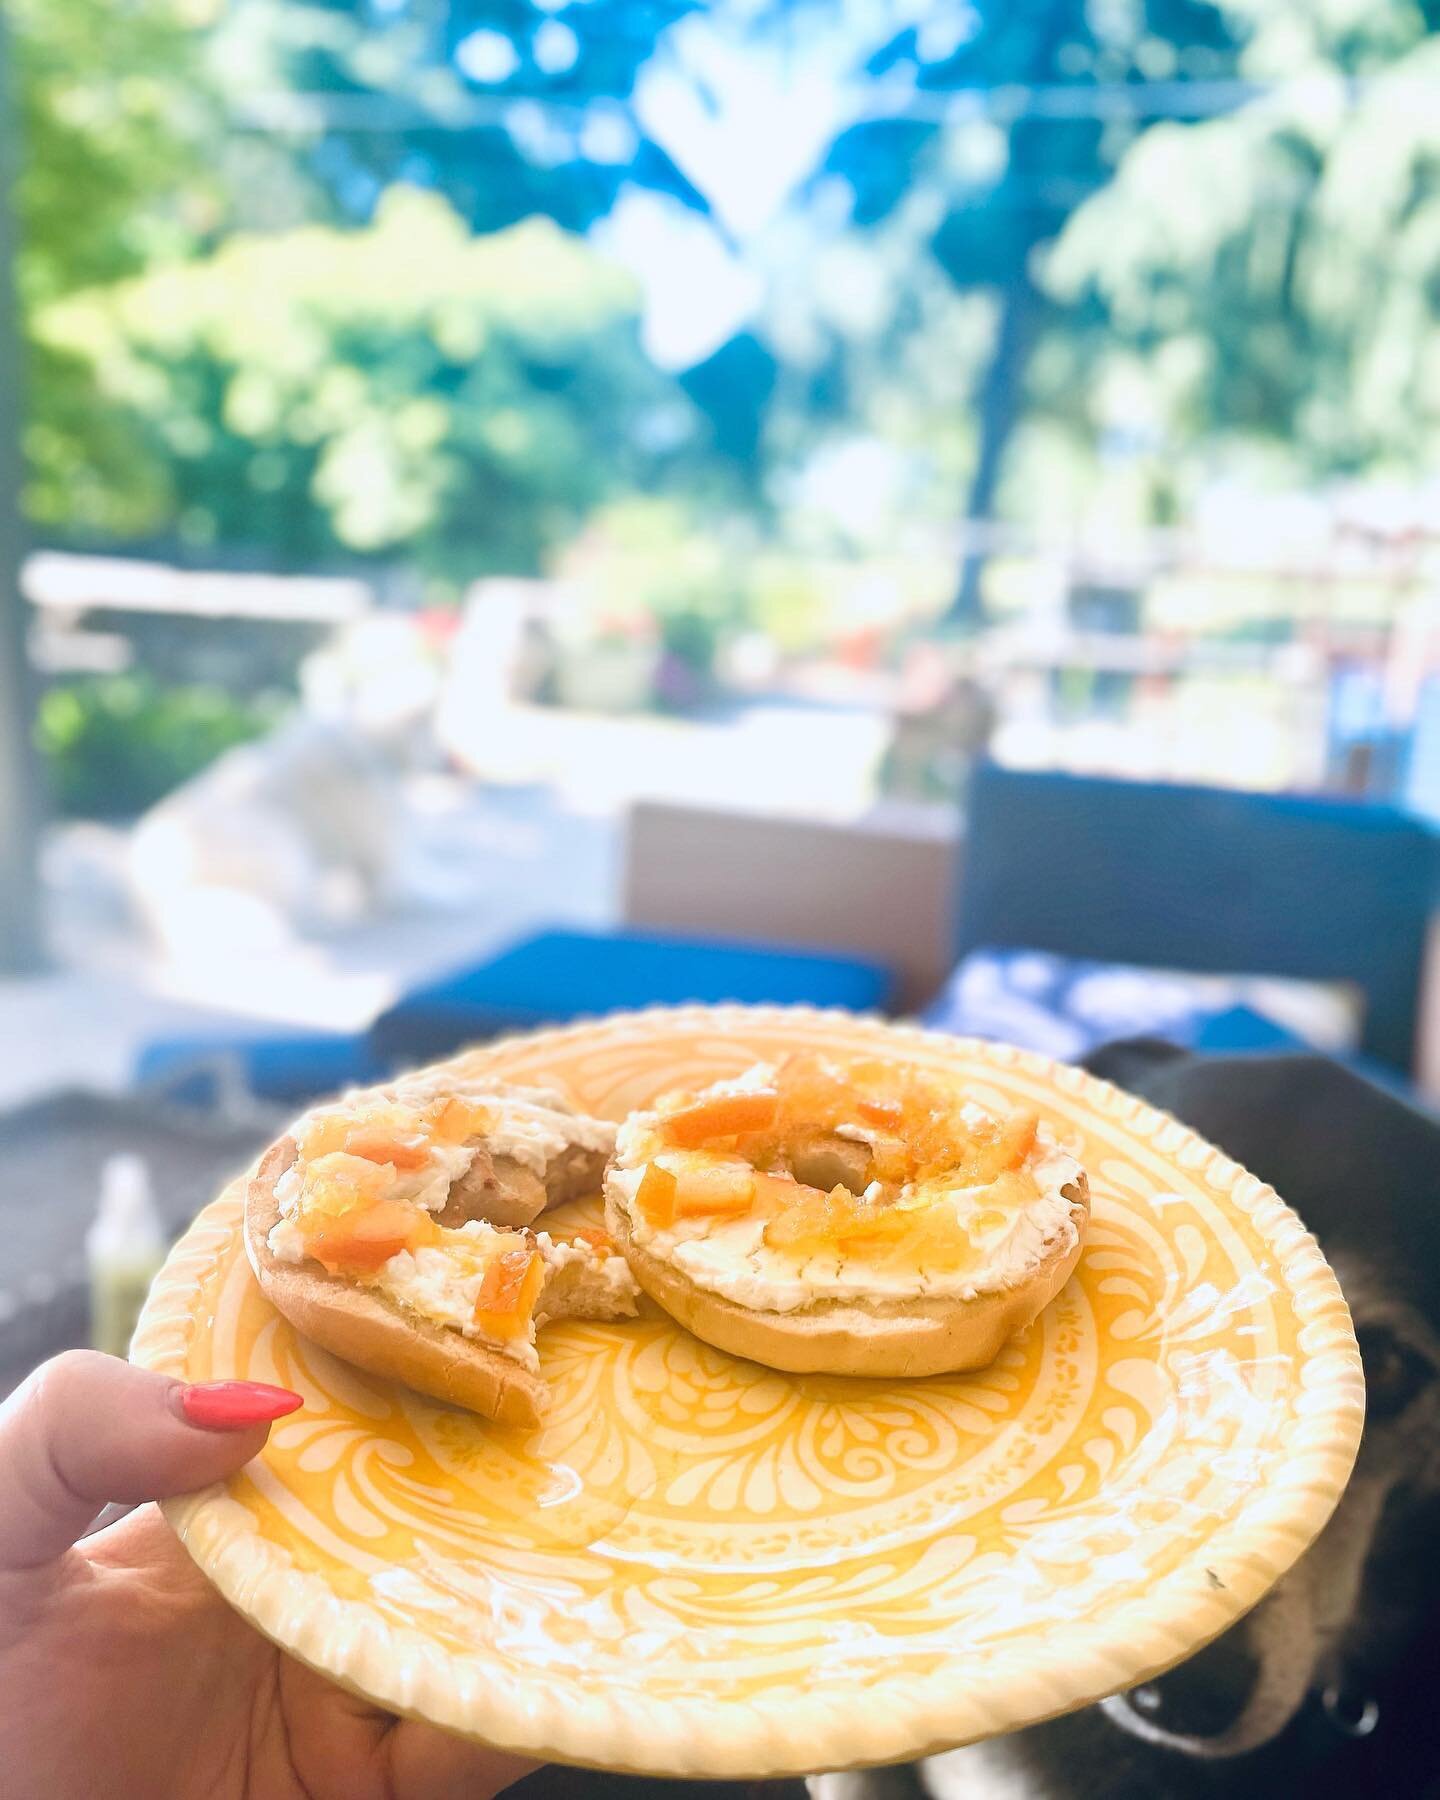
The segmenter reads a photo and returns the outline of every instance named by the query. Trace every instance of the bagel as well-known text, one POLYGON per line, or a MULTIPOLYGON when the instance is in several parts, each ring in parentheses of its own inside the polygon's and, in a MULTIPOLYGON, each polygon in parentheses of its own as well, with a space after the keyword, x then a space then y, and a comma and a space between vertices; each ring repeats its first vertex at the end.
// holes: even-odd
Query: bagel
POLYGON ((388 1087, 357 1091, 307 1114, 266 1152, 247 1188, 244 1237, 248 1257, 263 1293, 303 1336, 361 1368, 509 1425, 532 1426, 540 1421, 548 1397, 534 1345, 536 1326, 560 1317, 633 1318, 637 1288, 624 1260, 602 1231, 582 1230, 568 1242, 531 1227, 545 1208, 599 1189, 615 1127, 576 1113, 557 1095, 468 1078, 460 1064, 441 1064, 388 1087))
POLYGON ((1060 1292, 1079 1259, 1090 1212, 1086 1173, 1033 1112, 994 1117, 968 1099, 956 1080, 887 1063, 838 1064, 813 1055, 797 1055, 699 1091, 666 1096, 622 1125, 606 1180, 606 1222, 643 1291, 698 1337, 724 1351, 788 1372, 916 1378, 983 1367, 1060 1292))

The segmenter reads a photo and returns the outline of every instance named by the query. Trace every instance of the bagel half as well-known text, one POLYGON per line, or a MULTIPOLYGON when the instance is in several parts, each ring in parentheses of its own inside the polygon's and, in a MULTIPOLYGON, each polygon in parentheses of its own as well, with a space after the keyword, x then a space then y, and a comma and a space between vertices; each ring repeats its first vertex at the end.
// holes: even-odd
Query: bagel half
POLYGON ((430 1321, 374 1291, 328 1273, 316 1262, 293 1263, 277 1259, 268 1248, 268 1235, 281 1216, 275 1186, 297 1159, 296 1140, 287 1136, 269 1149, 247 1189, 244 1237, 248 1258, 263 1293, 286 1319, 310 1341, 372 1374, 402 1382, 422 1393, 515 1426, 531 1427, 540 1422, 547 1394, 545 1380, 505 1354, 430 1321))
POLYGON ((967 1298, 916 1298, 891 1301, 825 1300, 789 1312, 749 1308, 705 1289, 680 1270, 635 1243, 628 1214, 612 1195, 607 1195, 606 1228, 620 1246, 640 1287, 683 1326, 717 1348, 785 1372, 912 1378, 977 1369, 994 1361, 1008 1338, 1033 1322, 1063 1287, 1079 1261, 1089 1210, 1088 1183, 1082 1170, 1060 1191, 1070 1203, 1071 1235, 1051 1248, 1025 1277, 1010 1285, 967 1298))

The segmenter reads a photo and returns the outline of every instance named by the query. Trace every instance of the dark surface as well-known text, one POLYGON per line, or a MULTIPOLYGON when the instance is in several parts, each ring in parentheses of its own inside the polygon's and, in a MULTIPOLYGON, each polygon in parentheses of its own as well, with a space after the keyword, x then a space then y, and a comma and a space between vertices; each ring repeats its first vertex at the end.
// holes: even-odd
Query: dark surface
POLYGON ((506 1791, 517 1800, 806 1800, 806 1789, 803 1780, 760 1781, 745 1783, 660 1780, 553 1766, 542 1769, 506 1791))
POLYGON ((1090 1070, 1172 1113, 1275 1188, 1332 1256, 1360 1239, 1368 1259, 1380 1263, 1388 1287, 1440 1322, 1440 1117, 1329 1058, 1312 1054, 1195 1056, 1159 1040, 1138 1039, 1102 1047, 1085 1060, 1090 1070))
POLYGON ((88 1326, 87 1280, 83 1240, 96 1208, 102 1165, 109 1156, 124 1151, 139 1153, 149 1165, 158 1211, 173 1238, 272 1137, 283 1118, 258 1110, 243 1119, 225 1120, 156 1102, 73 1091, 57 1094, 0 1115, 0 1159, 6 1174, 0 1197, 0 1391, 8 1390, 38 1361, 85 1340, 88 1326))
MULTIPOLYGON (((1345 1269, 1363 1265, 1389 1301, 1414 1305, 1435 1328, 1440 1319, 1440 1119, 1346 1068, 1314 1055, 1204 1057, 1187 1054, 1161 1041, 1144 1039, 1110 1045, 1086 1059, 1091 1070, 1176 1115, 1276 1189, 1345 1269)), ((1392 1489, 1365 1567, 1355 1611, 1409 1618, 1382 1650, 1352 1666, 1346 1679, 1380 1708, 1374 1734, 1356 1739, 1338 1732, 1315 1693, 1277 1740, 1247 1757, 1207 1764, 1136 1744, 1120 1735, 1096 1709, 1034 1729, 1012 1739, 1036 1795, 1051 1800, 1268 1800, 1281 1795, 1333 1800, 1368 1794, 1390 1800, 1440 1800, 1440 1710, 1434 1703, 1435 1671, 1440 1668, 1440 1499, 1432 1477, 1422 1490, 1392 1489)), ((1371 1425, 1385 1414, 1376 1391, 1361 1321, 1371 1425)), ((1184 1668, 1195 1670, 1210 1651, 1184 1668)))
POLYGON ((982 946, 1030 948, 1099 961, 1213 972, 1354 982, 1366 1001, 1361 1047, 1366 1054, 1404 1073, 1412 1066, 1419 980, 1436 879, 1436 836, 1429 828, 1395 809, 1354 802, 1013 772, 987 766, 977 771, 970 794, 956 957, 982 946))

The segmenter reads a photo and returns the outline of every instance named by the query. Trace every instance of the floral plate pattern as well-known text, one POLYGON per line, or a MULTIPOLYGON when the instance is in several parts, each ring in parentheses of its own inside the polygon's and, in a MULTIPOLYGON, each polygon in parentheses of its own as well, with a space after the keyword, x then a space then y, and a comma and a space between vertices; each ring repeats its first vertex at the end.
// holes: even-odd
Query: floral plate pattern
POLYGON ((231 1376, 279 1382, 305 1395, 305 1409, 274 1427, 264 1454, 227 1484, 168 1503, 165 1511, 199 1566, 256 1626, 307 1663, 387 1707, 536 1756, 665 1775, 766 1776, 905 1758, 1014 1729, 1141 1681, 1188 1655, 1257 1601, 1323 1527, 1349 1474, 1362 1426, 1363 1384, 1348 1312, 1321 1251, 1273 1191, 1168 1117, 1083 1072, 1013 1048, 804 1009, 697 1008, 617 1016, 473 1051, 473 1065, 560 1087, 581 1107, 616 1119, 669 1086, 700 1085, 797 1046, 893 1055, 963 1071, 982 1105, 1036 1104, 1091 1174, 1093 1219, 1078 1273, 1041 1319, 980 1373, 900 1383, 778 1374, 709 1349, 656 1311, 630 1324, 557 1323, 540 1340, 554 1403, 539 1430, 507 1430, 364 1375, 305 1342, 260 1296, 241 1246, 242 1183, 201 1213, 158 1279, 131 1351, 136 1360, 192 1381, 231 1376))

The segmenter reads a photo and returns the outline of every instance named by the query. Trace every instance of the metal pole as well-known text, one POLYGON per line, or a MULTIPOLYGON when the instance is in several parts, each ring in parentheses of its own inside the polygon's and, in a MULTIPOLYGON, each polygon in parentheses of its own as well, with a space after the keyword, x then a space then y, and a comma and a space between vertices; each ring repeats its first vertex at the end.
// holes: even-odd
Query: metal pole
POLYGON ((26 651, 26 618, 18 581, 22 552, 22 533, 19 508, 21 407, 18 389, 19 356, 14 299, 14 240, 10 228, 11 161, 9 67, 4 16, 0 7, 0 973, 34 972, 42 963, 38 884, 38 856, 40 821, 39 776, 32 738, 33 692, 26 651))

